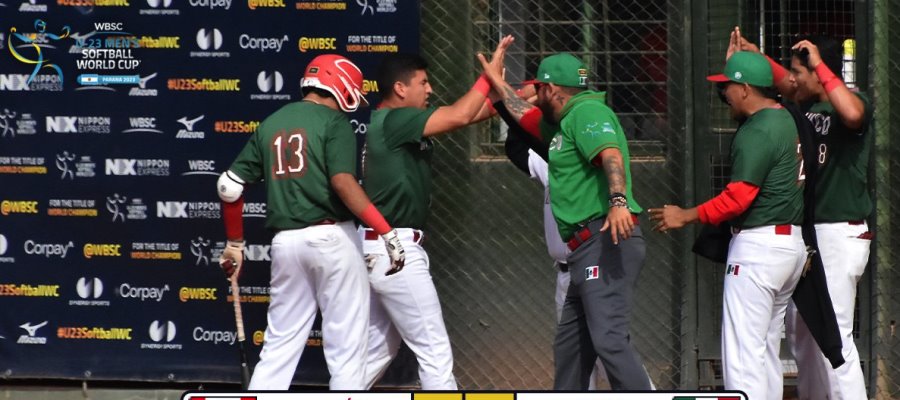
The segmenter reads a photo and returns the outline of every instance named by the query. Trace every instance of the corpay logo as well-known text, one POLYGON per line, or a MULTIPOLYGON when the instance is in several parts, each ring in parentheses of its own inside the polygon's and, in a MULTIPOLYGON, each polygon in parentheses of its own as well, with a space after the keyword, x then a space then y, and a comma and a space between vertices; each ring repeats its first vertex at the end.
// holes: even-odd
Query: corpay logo
POLYGON ((173 321, 160 322, 156 320, 151 323, 149 330, 149 334, 152 341, 159 342, 164 340, 167 342, 171 342, 176 337, 176 327, 173 321))
POLYGON ((265 93, 272 91, 276 92, 276 93, 281 91, 283 87, 283 78, 281 73, 277 71, 270 75, 266 75, 266 71, 261 71, 257 77, 257 83, 260 90, 265 93))
POLYGON ((96 299, 102 296, 103 290, 103 282, 98 278, 90 278, 81 277, 76 284, 76 293, 83 299, 96 299))
POLYGON ((217 345, 220 343, 226 343, 230 345, 233 345, 236 339, 236 333, 229 331, 217 331, 207 330, 200 326, 194 328, 193 333, 193 340, 199 342, 212 342, 217 345))
POLYGON ((204 50, 211 50, 209 49, 217 50, 221 48, 223 41, 222 32, 216 28, 209 30, 202 28, 197 33, 196 39, 199 47, 204 50))
POLYGON ((158 302, 162 301, 163 297, 170 289, 169 285, 167 284, 160 288, 131 286, 129 283, 123 283, 117 289, 117 293, 120 297, 138 299, 142 301, 146 301, 150 300, 158 302))
POLYGON ((71 241, 65 244, 45 244, 37 243, 32 240, 27 240, 24 244, 24 250, 26 254, 33 255, 41 255, 47 258, 53 256, 61 258, 65 258, 69 249, 74 248, 74 243, 71 241))

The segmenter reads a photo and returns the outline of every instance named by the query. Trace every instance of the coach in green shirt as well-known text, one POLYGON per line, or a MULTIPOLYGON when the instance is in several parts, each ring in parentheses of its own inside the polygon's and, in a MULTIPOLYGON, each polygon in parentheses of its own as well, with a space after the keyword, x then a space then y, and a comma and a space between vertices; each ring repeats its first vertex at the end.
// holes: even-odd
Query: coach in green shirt
POLYGON ((527 131, 549 143, 550 202, 554 217, 558 223, 561 236, 572 251, 567 259, 571 280, 559 323, 554 348, 556 366, 554 390, 586 390, 594 361, 599 357, 606 370, 611 387, 616 390, 651 390, 650 380, 629 338, 630 315, 632 310, 634 286, 645 258, 645 243, 636 217, 642 210, 632 194, 628 147, 621 125, 613 112, 605 103, 605 93, 588 90, 587 70, 582 62, 571 54, 561 53, 542 59, 536 79, 525 83, 535 85, 537 96, 536 108, 518 98, 512 88, 498 76, 487 71, 494 89, 503 100, 505 106, 527 131))

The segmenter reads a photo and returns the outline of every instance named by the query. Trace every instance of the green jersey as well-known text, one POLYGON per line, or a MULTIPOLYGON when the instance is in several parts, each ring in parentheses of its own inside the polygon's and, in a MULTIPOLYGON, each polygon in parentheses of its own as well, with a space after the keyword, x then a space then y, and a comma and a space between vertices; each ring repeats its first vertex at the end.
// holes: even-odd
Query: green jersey
POLYGON ((437 108, 421 109, 408 107, 393 109, 379 109, 372 112, 366 135, 366 144, 363 154, 363 187, 373 203, 390 223, 394 226, 420 229, 424 228, 428 213, 431 193, 431 170, 430 166, 433 149, 433 142, 423 136, 426 123, 437 108))
POLYGON ((301 229, 326 219, 344 221, 352 218, 352 214, 331 188, 330 177, 340 173, 349 173, 355 176, 356 164, 356 139, 348 119, 342 112, 314 103, 301 101, 286 105, 265 119, 258 127, 229 169, 248 184, 265 180, 267 193, 267 216, 266 227, 273 230, 301 229))
POLYGON ((551 194, 551 208, 558 225, 561 238, 568 240, 582 223, 604 216, 608 213, 609 184, 604 169, 593 165, 592 161, 601 151, 611 148, 619 149, 623 158, 628 209, 635 214, 643 212, 632 193, 632 178, 630 170, 630 156, 624 132, 614 112, 606 105, 604 92, 584 91, 572 97, 561 112, 559 128, 555 128, 545 123, 541 123, 541 133, 545 140, 550 139, 549 154, 549 167, 551 194))
POLYGON ((858 94, 864 105, 865 113, 863 125, 857 129, 851 129, 844 125, 830 102, 821 102, 813 105, 807 115, 816 133, 819 166, 816 190, 816 205, 815 216, 816 222, 834 222, 864 220, 870 215, 873 206, 868 189, 868 167, 873 135, 867 133, 872 117, 872 108, 866 96, 858 94))
POLYGON ((795 121, 788 110, 780 107, 762 109, 751 116, 740 126, 733 140, 731 149, 732 169, 731 182, 743 181, 757 186, 759 191, 756 197, 746 211, 731 221, 732 226, 739 228, 749 228, 766 225, 792 224, 799 225, 803 220, 803 201, 802 194, 803 184, 799 148, 799 140, 795 121))

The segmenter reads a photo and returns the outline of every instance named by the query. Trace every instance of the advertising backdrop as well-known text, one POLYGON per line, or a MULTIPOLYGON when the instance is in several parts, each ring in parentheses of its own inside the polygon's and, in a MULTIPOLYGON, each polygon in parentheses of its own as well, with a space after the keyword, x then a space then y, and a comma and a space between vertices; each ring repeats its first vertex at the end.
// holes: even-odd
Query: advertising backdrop
MULTIPOLYGON (((332 52, 346 55, 363 69, 371 102, 379 99, 373 71, 384 53, 417 52, 419 45, 419 5, 417 1, 377 0, 0 0, 0 249, 0 375, 7 378, 50 378, 112 380, 233 382, 239 381, 232 294, 216 262, 224 246, 224 232, 215 184, 218 175, 226 169, 262 119, 286 103, 300 100, 299 81, 305 65, 316 55, 332 52)), ((263 185, 249 186, 245 196, 246 269, 239 284, 252 365, 256 362, 265 331, 271 236, 263 229, 266 207, 263 185)), ((296 375, 297 384, 326 384, 328 380, 317 323, 296 375)), ((414 380, 415 368, 407 358, 393 367, 383 383, 405 385, 414 380)), ((365 134, 368 108, 350 116, 358 135, 365 134)))

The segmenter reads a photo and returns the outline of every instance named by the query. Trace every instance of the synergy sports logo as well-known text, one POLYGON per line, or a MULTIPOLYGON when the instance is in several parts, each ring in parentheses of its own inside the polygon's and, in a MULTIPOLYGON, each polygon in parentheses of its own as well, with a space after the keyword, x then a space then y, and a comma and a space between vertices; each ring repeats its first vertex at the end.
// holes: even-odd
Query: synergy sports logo
POLYGON ((18 344, 43 345, 47 343, 47 338, 42 336, 37 336, 37 330, 49 324, 46 320, 41 323, 36 324, 36 325, 31 322, 27 322, 18 326, 22 329, 27 333, 20 336, 17 341, 18 344))
POLYGON ((4 257, 9 248, 7 237, 0 233, 0 263, 15 263, 15 257, 4 257))
POLYGON ((170 9, 173 1, 171 0, 146 0, 146 4, 151 8, 143 8, 138 11, 140 15, 166 16, 173 15, 180 15, 180 10, 176 9, 170 9))
POLYGON ((90 278, 86 277, 80 277, 76 283, 76 293, 80 299, 70 299, 68 304, 71 306, 109 306, 111 301, 105 300, 99 300, 104 291, 103 281, 97 277, 90 278))
POLYGON ((253 94, 250 95, 251 100, 290 100, 291 96, 290 94, 278 94, 282 91, 284 84, 283 76, 278 70, 270 74, 265 71, 261 71, 257 76, 257 86, 261 93, 253 94))
POLYGON ((163 321, 155 320, 150 324, 148 332, 149 338, 155 343, 141 343, 141 349, 166 350, 182 350, 182 345, 178 343, 172 343, 176 336, 177 328, 173 321, 163 321))
POLYGON ((225 58, 230 57, 230 53, 227 51, 217 51, 223 46, 223 34, 219 29, 215 28, 210 29, 202 28, 198 30, 196 37, 196 45, 203 51, 190 51, 190 57, 209 58, 225 58))

